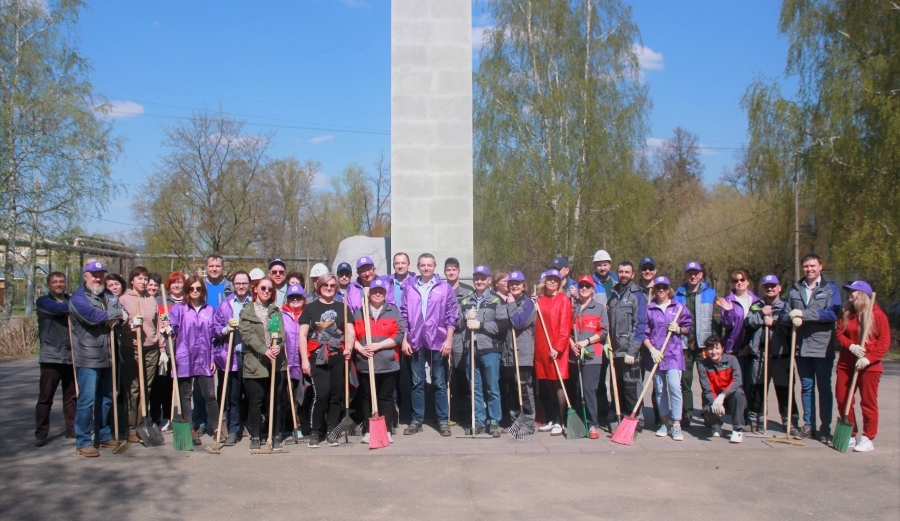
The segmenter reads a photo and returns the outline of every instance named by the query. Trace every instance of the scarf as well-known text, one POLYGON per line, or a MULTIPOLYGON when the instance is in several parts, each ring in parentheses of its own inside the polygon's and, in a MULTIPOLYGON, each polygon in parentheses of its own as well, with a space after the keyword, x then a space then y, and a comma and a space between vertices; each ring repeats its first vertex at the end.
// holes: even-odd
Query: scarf
POLYGON ((264 337, 267 348, 271 346, 272 340, 271 335, 268 330, 268 317, 269 319, 268 307, 261 304, 257 301, 254 301, 254 311, 257 317, 262 322, 264 333, 264 337))

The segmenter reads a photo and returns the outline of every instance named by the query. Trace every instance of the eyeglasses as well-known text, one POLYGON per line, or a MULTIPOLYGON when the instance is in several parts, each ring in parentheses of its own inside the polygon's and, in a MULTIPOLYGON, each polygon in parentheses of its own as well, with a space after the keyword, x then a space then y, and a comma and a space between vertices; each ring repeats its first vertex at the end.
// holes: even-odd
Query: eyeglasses
POLYGON ((244 282, 240 282, 242 283, 236 282, 232 284, 235 286, 248 286, 249 284, 250 283, 244 282))
POLYGON ((201 292, 201 287, 197 286, 191 286, 190 289, 191 292, 201 292))
POLYGON ((272 287, 265 286, 261 286, 257 288, 257 289, 258 292, 263 293, 261 292, 269 293, 272 291, 272 287))

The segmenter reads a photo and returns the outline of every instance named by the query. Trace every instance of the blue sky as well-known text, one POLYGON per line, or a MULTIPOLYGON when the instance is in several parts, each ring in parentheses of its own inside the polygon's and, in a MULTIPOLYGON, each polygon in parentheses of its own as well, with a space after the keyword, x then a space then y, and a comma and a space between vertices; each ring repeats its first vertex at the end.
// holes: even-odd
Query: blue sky
MULTIPOLYGON (((96 222, 85 225, 91 233, 109 233, 133 231, 129 195, 135 195, 165 150, 163 128, 201 108, 219 108, 248 122, 248 133, 277 132, 271 152, 274 157, 296 156, 300 160, 312 159, 322 163, 323 183, 353 162, 369 168, 381 152, 390 153, 390 0, 301 0, 277 2, 136 2, 109 0, 95 2, 80 20, 81 52, 93 62, 92 82, 114 104, 115 134, 126 139, 124 153, 114 168, 114 179, 125 191, 96 222)), ((742 1, 643 1, 633 6, 633 15, 642 35, 642 63, 653 103, 649 144, 657 144, 679 125, 700 136, 707 182, 715 182, 723 169, 734 164, 734 150, 746 141, 746 118, 739 106, 741 96, 756 74, 780 78, 784 68, 787 45, 776 29, 780 3, 772 0, 742 1)), ((481 35, 492 23, 481 4, 473 4, 473 51, 476 61, 481 35)))

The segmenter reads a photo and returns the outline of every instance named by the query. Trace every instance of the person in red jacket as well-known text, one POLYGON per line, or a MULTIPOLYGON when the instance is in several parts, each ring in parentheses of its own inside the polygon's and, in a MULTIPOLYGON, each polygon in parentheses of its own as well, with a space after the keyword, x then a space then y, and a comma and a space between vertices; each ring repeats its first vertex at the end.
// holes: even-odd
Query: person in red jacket
POLYGON ((537 305, 543 320, 539 318, 536 324, 534 366, 536 377, 544 382, 546 392, 544 404, 548 423, 538 430, 544 432, 550 431, 552 436, 564 434, 563 425, 567 409, 566 400, 560 380, 568 378, 569 340, 572 325, 571 321, 573 310, 571 301, 565 291, 560 289, 562 278, 558 270, 550 269, 542 274, 543 283, 538 287, 537 305), (549 336, 550 343, 546 342, 549 336))
POLYGON ((857 452, 866 452, 874 450, 873 441, 877 435, 878 419, 878 388, 883 370, 881 361, 890 346, 890 328, 886 314, 873 302, 871 285, 864 281, 858 280, 842 287, 849 292, 843 314, 837 326, 837 340, 841 347, 836 369, 835 395, 839 411, 843 411, 848 398, 852 401, 847 420, 853 427, 853 436, 848 444, 857 452), (850 385, 855 370, 859 371, 857 380, 863 419, 863 433, 857 443, 858 425, 856 421, 853 405, 853 397, 848 397, 850 385))

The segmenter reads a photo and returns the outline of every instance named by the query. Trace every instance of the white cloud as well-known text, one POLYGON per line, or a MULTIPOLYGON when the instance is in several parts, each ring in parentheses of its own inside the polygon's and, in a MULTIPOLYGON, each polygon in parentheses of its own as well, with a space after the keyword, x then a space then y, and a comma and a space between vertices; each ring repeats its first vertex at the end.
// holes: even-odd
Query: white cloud
POLYGON ((309 143, 314 144, 320 144, 334 139, 334 135, 325 135, 321 136, 317 136, 309 140, 309 143))
POLYGON ((368 5, 366 1, 367 0, 340 0, 341 2, 351 8, 362 7, 364 7, 368 5))
POLYGON ((472 29, 472 43, 471 41, 473 51, 478 51, 482 48, 485 33, 493 29, 493 26, 489 25, 484 26, 473 26, 472 29))
POLYGON ((666 140, 663 138, 657 138, 651 137, 646 140, 646 145, 651 148, 657 148, 663 146, 666 140))
POLYGON ((144 107, 136 102, 125 100, 114 100, 97 107, 97 112, 103 116, 115 119, 127 118, 142 115, 144 112, 144 107))
POLYGON ((642 71, 661 70, 664 68, 663 59, 663 54, 652 50, 651 48, 634 43, 632 47, 633 52, 637 55, 642 71))

